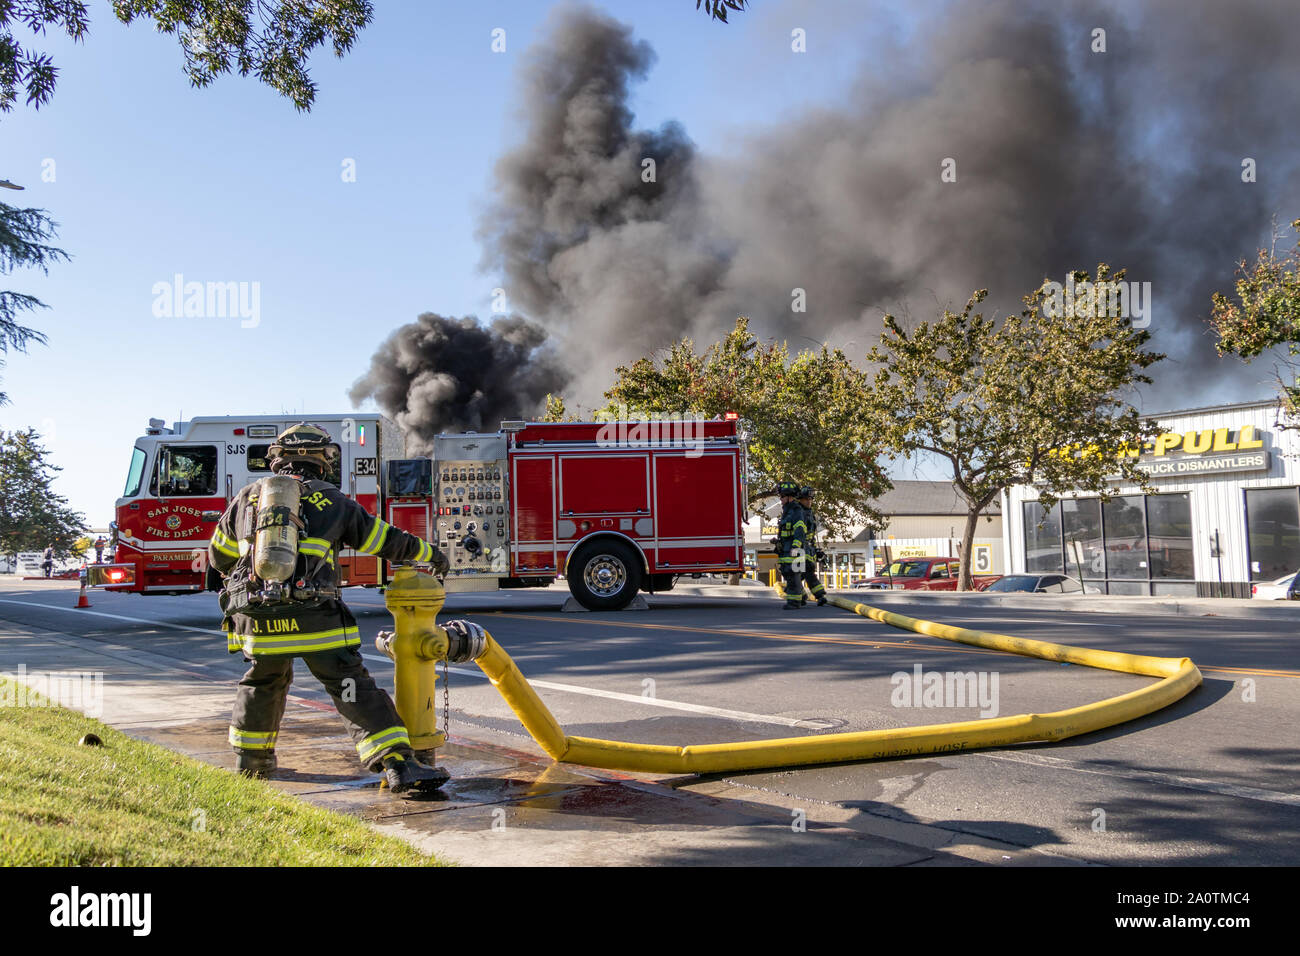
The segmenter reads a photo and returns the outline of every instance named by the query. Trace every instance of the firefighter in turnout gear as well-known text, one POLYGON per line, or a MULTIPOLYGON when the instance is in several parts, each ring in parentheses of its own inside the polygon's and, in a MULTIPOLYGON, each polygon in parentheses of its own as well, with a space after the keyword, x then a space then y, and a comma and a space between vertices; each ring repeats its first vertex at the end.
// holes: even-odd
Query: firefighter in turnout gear
MULTIPOLYGON (((826 590, 817 575, 818 563, 824 554, 817 545, 817 534, 818 526, 812 507, 813 488, 805 486, 799 490, 798 502, 803 511, 806 528, 806 546, 808 557, 802 577, 802 583, 806 583, 811 594, 816 598, 818 607, 827 605, 826 590)), ((801 589, 801 602, 806 602, 801 589)))
POLYGON ((353 739, 361 763, 372 772, 382 772, 393 792, 432 789, 446 783, 448 773, 416 762, 406 730, 389 695, 377 685, 362 664, 358 623, 341 599, 336 569, 337 551, 344 547, 392 561, 432 564, 439 575, 447 570, 446 557, 429 543, 393 527, 368 512, 324 479, 339 452, 324 429, 304 423, 286 429, 268 450, 272 474, 243 488, 226 510, 214 532, 209 549, 210 563, 223 575, 225 587, 220 597, 230 653, 241 652, 252 665, 239 683, 229 734, 241 774, 264 777, 276 768, 275 747, 292 674, 293 659, 298 656, 326 688, 353 739))
POLYGON ((803 510, 796 500, 798 486, 792 482, 781 482, 777 490, 782 509, 776 542, 780 568, 783 579, 786 599, 783 609, 797 609, 803 606, 802 591, 802 577, 806 562, 805 550, 807 533, 803 510))

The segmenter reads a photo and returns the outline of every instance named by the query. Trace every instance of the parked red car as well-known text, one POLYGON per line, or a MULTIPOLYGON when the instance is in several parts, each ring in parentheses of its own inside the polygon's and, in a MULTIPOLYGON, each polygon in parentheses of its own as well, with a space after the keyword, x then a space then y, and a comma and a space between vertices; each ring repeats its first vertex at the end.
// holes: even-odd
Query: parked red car
MULTIPOLYGON (((948 557, 919 557, 895 560, 890 566, 888 574, 874 577, 858 583, 855 587, 872 589, 941 590, 957 590, 960 564, 959 559, 948 557)), ((984 590, 1002 575, 975 575, 972 581, 973 590, 984 590)))

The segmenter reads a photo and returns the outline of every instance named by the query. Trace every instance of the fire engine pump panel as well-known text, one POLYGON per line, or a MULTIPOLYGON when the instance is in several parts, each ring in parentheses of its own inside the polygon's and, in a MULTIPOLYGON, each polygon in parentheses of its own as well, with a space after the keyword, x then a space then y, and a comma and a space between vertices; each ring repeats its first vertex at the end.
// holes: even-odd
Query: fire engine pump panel
POLYGON ((509 574, 509 539, 510 521, 505 436, 490 434, 436 436, 433 459, 436 544, 448 558, 451 576, 486 574, 496 577, 509 574))

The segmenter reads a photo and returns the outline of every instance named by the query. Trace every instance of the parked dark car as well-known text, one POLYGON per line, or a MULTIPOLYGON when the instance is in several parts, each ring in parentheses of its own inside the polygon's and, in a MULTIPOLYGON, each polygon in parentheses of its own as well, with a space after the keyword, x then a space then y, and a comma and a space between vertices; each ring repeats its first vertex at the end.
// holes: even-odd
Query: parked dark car
POLYGON ((987 592, 1004 592, 1049 593, 1100 593, 1100 588, 1093 586, 1081 588, 1078 579, 1062 574, 1012 574, 1004 576, 986 588, 987 592))

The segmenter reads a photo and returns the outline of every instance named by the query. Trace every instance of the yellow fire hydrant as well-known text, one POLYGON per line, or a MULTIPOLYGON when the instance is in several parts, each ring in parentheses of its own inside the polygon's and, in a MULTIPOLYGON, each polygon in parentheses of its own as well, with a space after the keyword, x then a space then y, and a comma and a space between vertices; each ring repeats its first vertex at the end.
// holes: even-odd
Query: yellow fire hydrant
POLYGON ((408 732, 416 758, 430 766, 434 765, 435 750, 446 743, 446 733, 437 728, 436 685, 436 663, 446 658, 449 644, 447 632, 434 621, 445 602, 445 590, 436 577, 411 567, 398 567, 386 591, 385 602, 395 621, 395 631, 381 631, 376 639, 376 647, 395 662, 396 708, 408 732))

